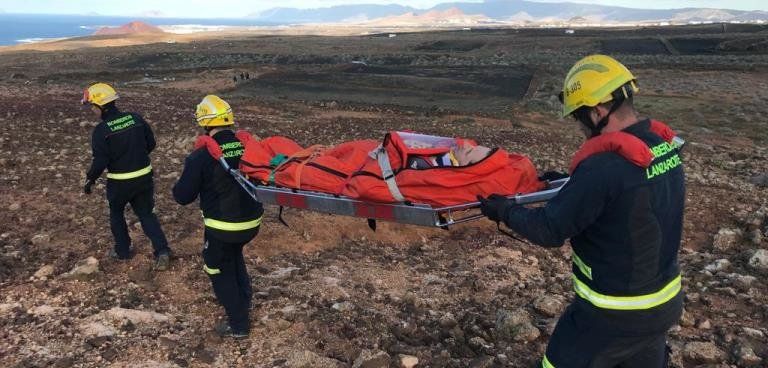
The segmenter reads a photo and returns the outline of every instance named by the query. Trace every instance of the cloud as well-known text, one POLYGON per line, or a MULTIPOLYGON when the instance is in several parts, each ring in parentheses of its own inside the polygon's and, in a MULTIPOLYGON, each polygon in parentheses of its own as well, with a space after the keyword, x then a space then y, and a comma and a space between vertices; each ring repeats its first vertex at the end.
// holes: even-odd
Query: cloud
POLYGON ((164 12, 160 10, 146 10, 136 14, 136 16, 140 17, 153 18, 159 18, 168 17, 168 15, 164 12))

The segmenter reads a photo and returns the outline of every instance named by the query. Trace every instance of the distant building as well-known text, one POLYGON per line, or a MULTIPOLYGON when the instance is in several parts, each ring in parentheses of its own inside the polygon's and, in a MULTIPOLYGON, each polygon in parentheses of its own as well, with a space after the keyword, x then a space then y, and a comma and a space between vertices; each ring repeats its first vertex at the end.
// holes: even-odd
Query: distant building
POLYGON ((397 34, 391 33, 387 36, 390 38, 398 37, 397 36, 397 34))
POLYGON ((575 34, 575 30, 573 29, 566 29, 565 32, 565 34, 575 34))

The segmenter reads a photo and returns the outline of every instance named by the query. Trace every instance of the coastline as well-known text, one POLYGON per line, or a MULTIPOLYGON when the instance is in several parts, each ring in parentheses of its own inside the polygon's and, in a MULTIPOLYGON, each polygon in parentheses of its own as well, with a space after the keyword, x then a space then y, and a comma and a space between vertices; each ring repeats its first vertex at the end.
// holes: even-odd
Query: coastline
MULTIPOLYGON (((449 25, 427 26, 413 25, 391 26, 382 26, 353 23, 333 23, 331 24, 303 24, 272 26, 238 26, 185 24, 177 25, 157 25, 165 33, 142 33, 121 35, 99 36, 90 35, 47 39, 27 39, 28 42, 11 45, 0 45, 0 53, 20 51, 56 51, 98 47, 112 47, 140 45, 154 43, 183 43, 201 40, 267 36, 362 36, 386 33, 421 32, 448 30, 470 30, 467 25, 449 25)), ((505 28, 520 27, 512 24, 495 24, 490 26, 497 28, 505 28)))
MULTIPOLYGON (((643 23, 631 22, 623 23, 595 24, 560 22, 538 23, 504 22, 488 22, 419 24, 406 22, 399 24, 383 24, 379 22, 349 23, 319 23, 255 26, 191 24, 156 25, 164 32, 160 33, 139 33, 119 35, 93 35, 53 38, 32 38, 16 40, 20 43, 13 45, 0 45, 0 53, 23 51, 53 51, 70 50, 100 47, 113 47, 143 45, 154 43, 182 43, 214 39, 233 39, 263 36, 366 36, 388 34, 393 38, 398 33, 445 31, 469 31, 481 29, 564 29, 565 34, 572 35, 580 29, 599 28, 613 29, 647 27, 667 27, 686 26, 686 24, 660 24, 653 22, 643 23)), ((687 26, 704 26, 708 24, 696 24, 687 26)))

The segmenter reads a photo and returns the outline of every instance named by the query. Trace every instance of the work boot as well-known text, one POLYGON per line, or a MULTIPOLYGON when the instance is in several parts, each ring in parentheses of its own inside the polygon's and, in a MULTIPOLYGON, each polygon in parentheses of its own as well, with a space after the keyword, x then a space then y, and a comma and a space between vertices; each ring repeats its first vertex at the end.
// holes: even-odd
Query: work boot
POLYGON ((170 256, 168 253, 164 253, 157 256, 155 263, 155 270, 160 271, 164 271, 168 269, 169 268, 170 256))
POLYGON ((216 325, 214 329, 217 334, 221 337, 231 337, 235 339, 246 339, 249 335, 249 331, 236 331, 232 329, 228 322, 224 321, 216 325))
POLYGON ((115 260, 121 260, 119 261, 126 260, 131 259, 132 249, 129 250, 129 256, 127 257, 120 257, 117 252, 114 248, 111 248, 108 252, 108 257, 109 257, 115 260))

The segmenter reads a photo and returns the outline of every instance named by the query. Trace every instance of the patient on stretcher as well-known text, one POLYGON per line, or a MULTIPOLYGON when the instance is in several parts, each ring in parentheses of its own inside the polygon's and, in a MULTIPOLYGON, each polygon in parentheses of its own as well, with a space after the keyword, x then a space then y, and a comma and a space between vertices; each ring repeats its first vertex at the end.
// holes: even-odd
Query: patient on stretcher
POLYGON ((304 148, 286 137, 269 137, 262 140, 253 139, 245 143, 245 152, 240 162, 240 172, 263 184, 340 195, 368 202, 393 203, 418 203, 441 206, 473 202, 478 195, 487 196, 494 193, 510 195, 533 192, 542 189, 544 184, 539 181, 534 166, 527 157, 496 148, 481 146, 468 139, 432 136, 408 132, 392 131, 382 141, 366 140, 346 142, 332 147, 316 146, 304 148))
POLYGON ((467 142, 461 142, 455 148, 451 148, 447 153, 433 156, 413 156, 409 157, 407 166, 412 169, 424 169, 436 167, 465 166, 479 162, 491 153, 491 149, 487 147, 478 145, 473 145, 467 142))

